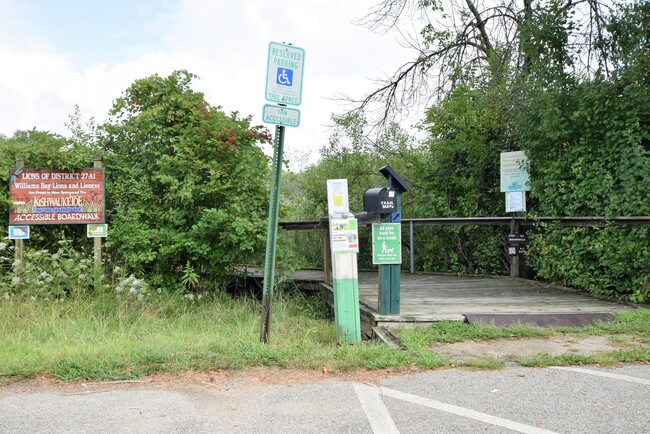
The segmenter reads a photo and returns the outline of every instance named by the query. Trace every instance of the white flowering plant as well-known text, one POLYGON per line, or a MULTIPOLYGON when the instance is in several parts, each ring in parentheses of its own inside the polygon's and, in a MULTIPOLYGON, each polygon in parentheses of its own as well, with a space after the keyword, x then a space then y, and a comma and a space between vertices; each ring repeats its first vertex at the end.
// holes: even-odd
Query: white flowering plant
POLYGON ((149 290, 149 286, 145 280, 137 278, 133 273, 125 277, 119 278, 115 287, 115 292, 118 298, 123 298, 132 299, 140 301, 144 301, 148 297, 152 295, 149 290))
MULTIPOLYGON (((20 294, 37 299, 59 299, 69 295, 78 295, 87 291, 93 286, 93 261, 91 255, 82 252, 74 248, 70 240, 61 240, 53 247, 57 249, 25 249, 22 261, 11 258, 11 263, 6 267, 7 255, 0 254, 3 273, 0 277, 0 293, 10 296, 14 294, 20 294)), ((3 246, 4 251, 8 246, 3 246)))

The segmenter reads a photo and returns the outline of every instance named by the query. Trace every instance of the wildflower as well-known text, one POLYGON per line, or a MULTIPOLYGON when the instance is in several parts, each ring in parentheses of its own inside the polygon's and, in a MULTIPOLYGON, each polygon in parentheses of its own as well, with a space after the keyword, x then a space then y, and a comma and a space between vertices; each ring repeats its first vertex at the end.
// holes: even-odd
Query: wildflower
POLYGON ((21 280, 18 276, 14 276, 12 279, 12 285, 17 286, 21 284, 21 280))

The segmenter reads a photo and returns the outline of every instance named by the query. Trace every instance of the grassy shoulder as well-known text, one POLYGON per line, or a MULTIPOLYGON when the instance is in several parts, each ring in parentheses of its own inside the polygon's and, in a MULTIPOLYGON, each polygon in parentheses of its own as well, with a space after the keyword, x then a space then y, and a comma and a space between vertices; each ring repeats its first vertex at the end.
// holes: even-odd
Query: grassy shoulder
POLYGON ((270 346, 259 343, 260 306, 257 302, 245 299, 232 299, 226 295, 218 295, 209 300, 191 301, 179 296, 161 296, 144 302, 117 299, 109 294, 51 301, 14 298, 0 302, 0 377, 16 379, 50 375, 65 381, 80 379, 97 380, 134 378, 153 373, 245 368, 255 366, 274 366, 303 369, 349 370, 359 368, 375 369, 419 365, 438 367, 449 363, 431 354, 424 357, 408 352, 401 352, 370 341, 353 347, 337 345, 334 329, 322 302, 299 295, 277 297, 274 301, 270 346))
MULTIPOLYGON (((207 299, 193 300, 177 295, 160 295, 145 302, 132 299, 121 299, 109 293, 66 298, 56 301, 15 297, 0 302, 0 378, 2 382, 47 375, 66 381, 81 379, 91 380, 130 379, 150 374, 223 369, 239 369, 257 366, 273 366, 297 369, 339 371, 359 369, 408 368, 434 369, 445 366, 460 365, 475 368, 498 368, 504 364, 499 360, 474 360, 459 362, 439 356, 430 348, 434 342, 454 342, 466 340, 517 339, 528 337, 547 337, 554 333, 599 334, 618 336, 622 342, 628 334, 650 343, 650 310, 643 309, 617 314, 615 322, 577 330, 544 329, 520 325, 504 328, 456 323, 440 323, 425 329, 400 330, 399 335, 407 350, 402 351, 372 342, 355 345, 338 345, 333 324, 322 301, 299 294, 279 295, 274 301, 270 346, 259 343, 260 304, 251 299, 233 299, 222 293, 207 299)), ((650 351, 647 347, 608 355, 614 361, 650 361, 650 351)), ((536 366, 547 364, 591 363, 589 359, 560 360, 540 357, 523 363, 536 366)))
MULTIPOLYGON (((517 363, 524 366, 556 366, 586 364, 610 365, 625 362, 650 362, 650 309, 640 308, 633 310, 614 313, 614 321, 581 328, 560 327, 556 328, 544 328, 523 324, 515 324, 508 327, 497 327, 493 325, 442 322, 427 328, 418 328, 398 331, 399 338, 408 349, 418 348, 436 352, 436 345, 457 343, 469 341, 478 342, 491 342, 493 347, 503 346, 511 341, 524 343, 529 340, 547 340, 560 338, 564 341, 576 343, 589 337, 601 337, 618 349, 597 351, 592 354, 576 354, 574 349, 568 346, 566 351, 561 354, 550 354, 544 351, 540 351, 533 354, 516 358, 517 363)), ((453 364, 469 366, 486 367, 503 365, 506 360, 477 355, 474 359, 465 359, 461 363, 451 358, 453 364)))

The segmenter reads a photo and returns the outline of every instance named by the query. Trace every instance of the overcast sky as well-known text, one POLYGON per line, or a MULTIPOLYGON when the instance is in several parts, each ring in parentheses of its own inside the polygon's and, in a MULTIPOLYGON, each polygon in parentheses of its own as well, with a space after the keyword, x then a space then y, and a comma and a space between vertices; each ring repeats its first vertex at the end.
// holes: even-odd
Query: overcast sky
POLYGON ((69 135, 64 123, 73 112, 75 104, 79 105, 84 119, 93 117, 99 122, 105 120, 111 104, 134 80, 156 73, 164 76, 177 69, 186 69, 200 77, 193 88, 204 93, 211 105, 221 105, 226 112, 237 111, 244 115, 253 115, 255 124, 260 124, 263 104, 268 46, 271 41, 291 43, 305 50, 300 128, 287 128, 285 143, 286 155, 295 164, 301 160, 316 161, 319 149, 327 143, 330 114, 344 109, 341 103, 330 99, 339 94, 348 94, 359 97, 372 89, 372 80, 392 73, 413 54, 401 47, 396 34, 376 34, 352 22, 366 15, 377 0, 121 0, 104 1, 83 0, 0 0, 0 133, 10 137, 16 130, 34 128, 69 135))

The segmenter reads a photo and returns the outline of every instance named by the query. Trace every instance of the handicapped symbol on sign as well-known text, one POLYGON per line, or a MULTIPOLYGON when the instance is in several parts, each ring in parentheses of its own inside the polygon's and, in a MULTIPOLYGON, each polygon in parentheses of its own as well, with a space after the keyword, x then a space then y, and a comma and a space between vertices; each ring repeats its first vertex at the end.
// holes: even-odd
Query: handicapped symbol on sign
POLYGON ((293 71, 292 69, 284 68, 277 68, 276 83, 281 85, 288 86, 292 86, 293 78, 293 71))

